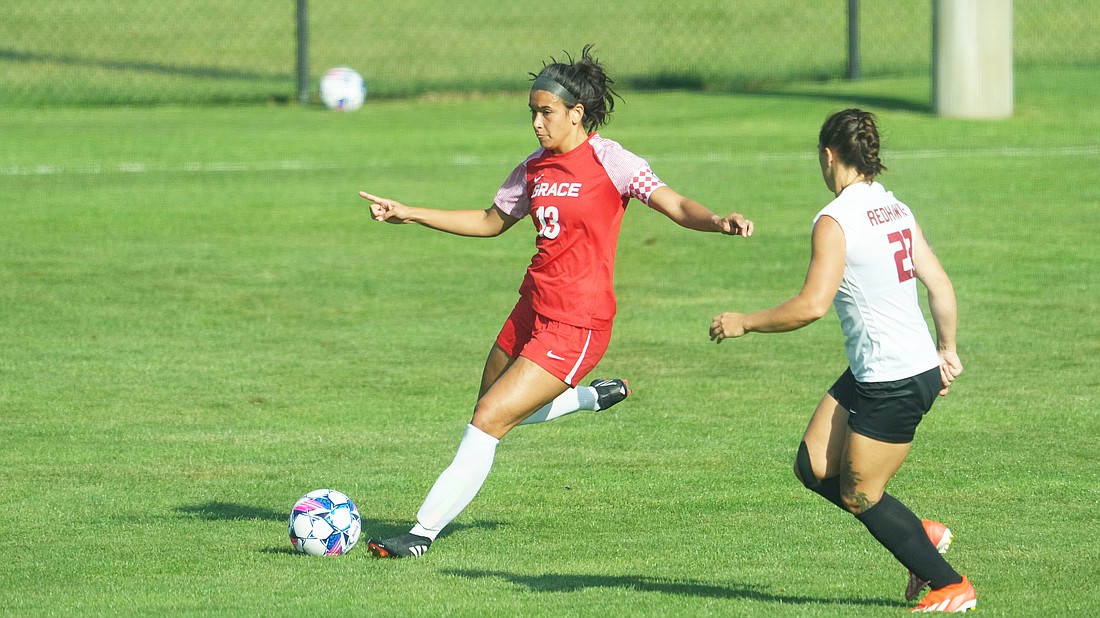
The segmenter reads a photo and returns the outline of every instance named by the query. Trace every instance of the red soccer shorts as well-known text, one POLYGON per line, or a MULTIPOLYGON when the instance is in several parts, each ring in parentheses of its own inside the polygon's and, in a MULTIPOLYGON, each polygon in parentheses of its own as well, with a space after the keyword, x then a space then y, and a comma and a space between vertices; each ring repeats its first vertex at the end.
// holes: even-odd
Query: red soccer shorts
POLYGON ((495 342, 505 353, 514 358, 521 356, 535 363, 573 388, 600 361, 610 342, 611 330, 593 330, 548 319, 534 312, 528 298, 522 297, 507 319, 495 342))

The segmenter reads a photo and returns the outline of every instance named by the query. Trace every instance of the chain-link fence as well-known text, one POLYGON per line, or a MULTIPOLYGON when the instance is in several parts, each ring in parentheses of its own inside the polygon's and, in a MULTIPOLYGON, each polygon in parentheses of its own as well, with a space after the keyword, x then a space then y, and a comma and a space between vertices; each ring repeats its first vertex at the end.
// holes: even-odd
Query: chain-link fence
MULTIPOLYGON (((843 79, 848 65, 847 0, 807 3, 800 0, 680 0, 626 0, 587 3, 581 14, 523 3, 489 0, 446 3, 435 0, 385 0, 366 4, 315 0, 308 2, 310 85, 330 66, 349 65, 365 75, 371 97, 401 97, 435 91, 488 91, 521 89, 524 76, 552 55, 579 51, 585 43, 595 43, 599 58, 611 68, 622 88, 679 88, 735 90, 794 80, 843 79)), ((282 102, 297 99, 296 1, 292 0, 178 0, 169 4, 128 0, 0 0, 0 106, 116 104, 282 102)), ((1016 66, 1100 66, 1100 4, 1092 0, 1014 0, 1016 66)), ((865 78, 927 74, 930 70, 932 0, 861 0, 860 5, 861 74, 865 78)))

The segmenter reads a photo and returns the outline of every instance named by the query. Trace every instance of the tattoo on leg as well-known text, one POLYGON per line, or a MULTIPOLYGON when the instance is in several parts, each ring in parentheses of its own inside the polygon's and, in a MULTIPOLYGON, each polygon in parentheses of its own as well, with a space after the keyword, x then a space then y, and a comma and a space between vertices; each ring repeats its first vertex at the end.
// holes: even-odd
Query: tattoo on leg
POLYGON ((854 508, 855 513, 861 513, 872 507, 873 504, 865 493, 856 490, 856 486, 861 479, 858 473, 854 471, 851 460, 847 458, 844 462, 844 472, 841 476, 843 483, 842 491, 844 500, 849 506, 854 508))

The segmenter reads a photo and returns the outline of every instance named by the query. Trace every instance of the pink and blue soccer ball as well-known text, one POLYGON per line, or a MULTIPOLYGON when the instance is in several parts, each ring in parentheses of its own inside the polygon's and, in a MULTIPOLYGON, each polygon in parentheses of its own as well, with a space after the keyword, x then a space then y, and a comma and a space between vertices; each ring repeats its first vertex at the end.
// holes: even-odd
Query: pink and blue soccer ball
POLYGON ((337 67, 326 72, 320 83, 320 95, 322 103, 330 110, 349 112, 357 110, 364 104, 366 96, 366 85, 361 75, 353 69, 346 67, 337 67))
POLYGON ((297 501, 291 512, 288 525, 291 544, 300 553, 316 556, 324 556, 340 555, 350 551, 358 541, 361 531, 361 520, 359 512, 349 497, 339 491, 328 489, 319 489, 310 492, 297 501))

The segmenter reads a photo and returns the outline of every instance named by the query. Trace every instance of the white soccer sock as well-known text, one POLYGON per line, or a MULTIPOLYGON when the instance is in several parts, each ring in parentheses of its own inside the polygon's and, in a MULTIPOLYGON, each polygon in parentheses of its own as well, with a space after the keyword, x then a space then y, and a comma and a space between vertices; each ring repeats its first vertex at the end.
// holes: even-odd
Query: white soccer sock
POLYGON ((596 388, 580 386, 565 391, 555 399, 538 410, 519 424, 531 424, 549 421, 579 410, 598 410, 596 388))
POLYGON ((417 523, 410 532, 434 540, 444 527, 460 514, 476 495, 486 479, 492 466, 498 439, 469 424, 452 463, 438 478, 417 514, 417 523))

